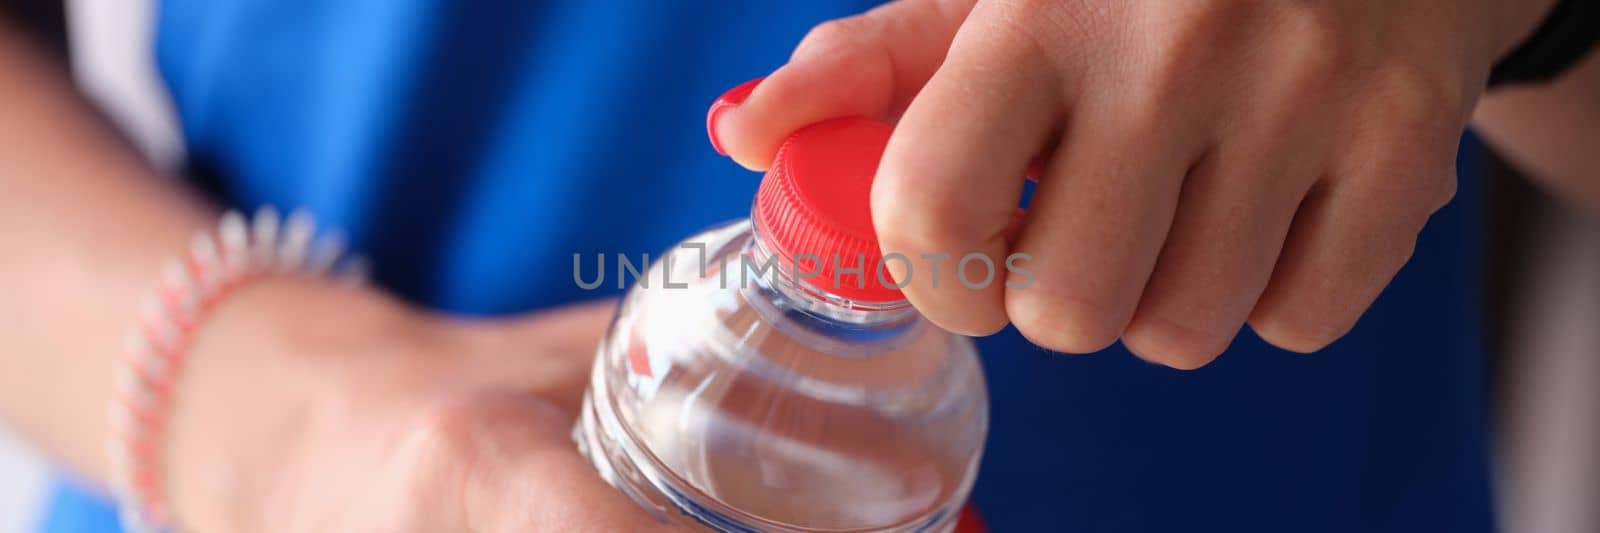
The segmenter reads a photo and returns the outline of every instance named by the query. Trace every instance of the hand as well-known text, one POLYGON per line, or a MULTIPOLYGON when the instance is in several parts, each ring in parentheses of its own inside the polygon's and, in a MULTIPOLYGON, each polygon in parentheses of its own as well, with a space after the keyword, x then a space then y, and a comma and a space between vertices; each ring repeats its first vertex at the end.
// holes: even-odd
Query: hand
POLYGON ((374 291, 305 281, 275 280, 249 286, 224 301, 200 328, 180 390, 168 443, 169 492, 182 531, 424 532, 649 531, 665 529, 595 474, 569 439, 593 355, 613 308, 607 304, 590 304, 509 320, 473 322, 445 319, 405 308, 374 291))
MULTIPOLYGON (((708 120, 715 145, 747 168, 765 168, 785 135, 807 124, 844 115, 899 120, 873 188, 873 213, 883 250, 907 255, 984 253, 998 262, 1013 252, 1030 255, 1031 287, 970 290, 946 279, 936 291, 929 275, 913 275, 904 293, 930 320, 957 333, 990 334, 1010 322, 1041 346, 1068 352, 1098 351, 1118 339, 1141 357, 1178 368, 1203 366, 1223 351, 1246 321, 1268 342, 1293 351, 1314 352, 1345 334, 1409 257, 1422 225, 1455 191, 1454 161, 1459 136, 1494 63, 1535 25, 1552 0, 1372 0, 1344 2, 905 0, 813 29, 786 64, 754 88, 740 104, 716 109, 708 120), (1021 232, 1013 243, 1005 237, 1031 160, 1046 163, 1021 232)), ((891 273, 904 280, 902 262, 889 262, 891 273)))

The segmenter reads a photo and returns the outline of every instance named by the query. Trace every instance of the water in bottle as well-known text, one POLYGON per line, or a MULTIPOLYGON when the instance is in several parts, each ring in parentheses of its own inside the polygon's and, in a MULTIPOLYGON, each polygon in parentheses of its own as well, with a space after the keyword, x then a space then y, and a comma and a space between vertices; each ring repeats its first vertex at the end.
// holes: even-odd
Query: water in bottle
POLYGON ((661 520, 701 530, 728 532, 941 532, 953 529, 976 475, 989 420, 985 384, 971 340, 933 327, 908 304, 883 266, 869 211, 870 185, 891 127, 866 119, 841 119, 808 126, 786 140, 760 186, 750 217, 692 237, 666 253, 643 274, 625 297, 598 355, 574 439, 604 478, 661 520))

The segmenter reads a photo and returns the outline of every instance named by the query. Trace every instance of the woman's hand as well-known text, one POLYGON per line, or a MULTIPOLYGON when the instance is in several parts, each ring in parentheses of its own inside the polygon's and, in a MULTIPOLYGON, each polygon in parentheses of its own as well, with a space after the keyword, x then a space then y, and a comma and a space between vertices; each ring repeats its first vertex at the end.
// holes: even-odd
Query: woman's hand
POLYGON ((169 493, 182 531, 424 532, 647 531, 664 528, 599 478, 569 439, 597 343, 611 315, 611 305, 590 304, 509 320, 473 322, 445 319, 407 308, 374 291, 300 280, 275 280, 249 286, 225 300, 201 326, 180 388, 168 443, 169 493))
MULTIPOLYGON (((947 279, 935 290, 930 275, 912 275, 906 295, 931 321, 966 334, 990 334, 1010 321, 1038 345, 1069 352, 1094 352, 1119 339, 1143 358, 1180 368, 1197 368, 1220 354, 1247 320, 1265 340, 1288 350, 1314 352, 1346 333, 1408 258, 1424 222, 1454 194, 1457 142, 1494 62, 1534 27, 1553 0, 1372 0, 1337 2, 1245 1, 904 0, 812 30, 787 64, 750 90, 732 92, 707 120, 716 146, 748 168, 764 168, 785 136, 803 125, 838 116, 870 116, 899 121, 873 190, 874 219, 884 251, 908 255, 985 253, 998 263, 1011 253, 1029 254, 1030 287, 971 290, 947 279), (1030 161, 1045 165, 1019 237, 1006 239, 1030 161)), ((899 261, 890 270, 903 280, 899 261)))

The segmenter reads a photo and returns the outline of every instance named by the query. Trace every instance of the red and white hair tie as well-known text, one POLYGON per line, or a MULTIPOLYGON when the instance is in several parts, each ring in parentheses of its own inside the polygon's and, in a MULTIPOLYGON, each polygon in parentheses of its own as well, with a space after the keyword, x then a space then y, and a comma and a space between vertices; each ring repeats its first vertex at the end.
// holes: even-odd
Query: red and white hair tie
POLYGON ((330 276, 349 283, 360 283, 366 278, 367 264, 361 258, 346 258, 344 239, 335 233, 318 236, 312 215, 298 210, 283 220, 272 206, 260 208, 249 222, 236 210, 224 214, 216 230, 203 230, 195 236, 187 253, 164 264, 158 290, 143 302, 132 332, 128 336, 124 360, 116 377, 116 394, 110 410, 112 429, 109 450, 112 489, 118 503, 123 527, 129 533, 152 533, 170 530, 171 519, 162 468, 165 436, 178 381, 191 339, 210 309, 235 288, 265 276, 330 276))

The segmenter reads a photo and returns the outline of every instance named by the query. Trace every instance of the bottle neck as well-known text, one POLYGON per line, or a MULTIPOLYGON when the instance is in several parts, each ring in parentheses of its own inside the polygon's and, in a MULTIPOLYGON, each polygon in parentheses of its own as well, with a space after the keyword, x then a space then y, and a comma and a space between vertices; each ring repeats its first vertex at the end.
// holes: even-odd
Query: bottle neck
POLYGON ((771 268, 768 274, 759 276, 747 289, 746 299, 772 306, 772 310, 833 336, 843 335, 864 340, 897 335, 913 325, 921 323, 920 316, 905 299, 886 302, 862 302, 834 294, 796 274, 798 268, 794 261, 779 256, 764 240, 759 225, 751 224, 751 236, 741 253, 753 264, 771 268))

